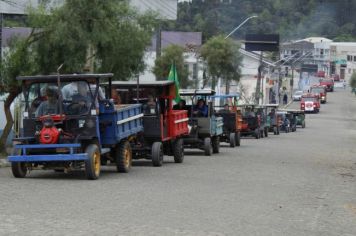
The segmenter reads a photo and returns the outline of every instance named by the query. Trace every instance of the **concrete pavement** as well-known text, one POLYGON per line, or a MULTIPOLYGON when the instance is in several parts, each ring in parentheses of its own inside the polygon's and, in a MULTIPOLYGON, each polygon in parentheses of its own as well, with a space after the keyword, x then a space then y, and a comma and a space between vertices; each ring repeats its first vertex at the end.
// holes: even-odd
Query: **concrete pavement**
POLYGON ((222 148, 220 154, 207 157, 198 151, 188 151, 183 164, 174 164, 172 158, 168 158, 162 168, 153 168, 148 160, 137 162, 129 174, 116 174, 113 168, 106 168, 98 181, 88 181, 78 172, 67 175, 50 171, 33 171, 26 180, 12 178, 9 167, 0 169, 0 235, 195 235, 294 235, 298 236, 335 235, 351 236, 356 234, 356 158, 355 154, 356 126, 356 98, 346 91, 338 90, 328 94, 328 103, 322 106, 320 114, 307 114, 307 129, 298 129, 297 132, 276 136, 270 133, 270 137, 258 140, 250 138, 242 140, 241 147, 233 149, 228 147, 222 148))

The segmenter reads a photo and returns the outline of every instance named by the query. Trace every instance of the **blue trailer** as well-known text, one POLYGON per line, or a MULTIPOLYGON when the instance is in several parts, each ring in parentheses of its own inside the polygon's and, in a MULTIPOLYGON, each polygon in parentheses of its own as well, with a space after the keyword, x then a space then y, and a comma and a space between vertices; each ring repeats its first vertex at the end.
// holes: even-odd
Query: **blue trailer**
POLYGON ((25 76, 16 78, 22 82, 25 101, 25 109, 23 121, 23 130, 20 137, 14 139, 14 153, 7 158, 11 163, 13 175, 18 178, 24 178, 29 170, 40 169, 52 169, 56 171, 68 172, 74 170, 84 169, 87 179, 96 179, 100 176, 101 166, 109 161, 115 165, 118 172, 127 172, 131 169, 132 157, 130 139, 135 138, 136 134, 143 131, 142 108, 141 104, 132 104, 116 106, 110 97, 104 97, 99 85, 101 80, 107 79, 111 83, 112 74, 70 74, 68 75, 57 75, 25 76))

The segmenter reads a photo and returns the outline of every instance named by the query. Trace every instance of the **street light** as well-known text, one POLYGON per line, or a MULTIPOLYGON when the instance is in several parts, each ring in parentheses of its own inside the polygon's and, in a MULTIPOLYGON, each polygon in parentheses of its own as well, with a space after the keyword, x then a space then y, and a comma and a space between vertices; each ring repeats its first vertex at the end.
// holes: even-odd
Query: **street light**
MULTIPOLYGON (((226 39, 232 35, 234 33, 248 21, 253 18, 257 18, 259 16, 255 15, 253 15, 247 18, 235 28, 223 39, 226 39)), ((221 82, 221 78, 219 78, 218 81, 218 86, 220 86, 221 82)), ((228 86, 228 84, 226 84, 225 93, 226 93, 228 86)))
POLYGON ((252 15, 254 16, 251 16, 247 18, 239 25, 224 38, 226 39, 232 35, 234 33, 241 27, 249 20, 253 18, 257 18, 258 16, 256 15, 252 15))

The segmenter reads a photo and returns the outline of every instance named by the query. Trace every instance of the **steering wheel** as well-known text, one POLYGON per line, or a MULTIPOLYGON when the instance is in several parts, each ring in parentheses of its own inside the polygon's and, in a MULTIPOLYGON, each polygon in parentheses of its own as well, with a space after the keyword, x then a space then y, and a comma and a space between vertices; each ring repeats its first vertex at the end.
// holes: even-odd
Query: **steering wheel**
POLYGON ((78 114, 79 115, 86 113, 89 109, 85 101, 76 101, 78 102, 73 102, 67 106, 66 111, 67 109, 67 114, 70 115, 78 114))

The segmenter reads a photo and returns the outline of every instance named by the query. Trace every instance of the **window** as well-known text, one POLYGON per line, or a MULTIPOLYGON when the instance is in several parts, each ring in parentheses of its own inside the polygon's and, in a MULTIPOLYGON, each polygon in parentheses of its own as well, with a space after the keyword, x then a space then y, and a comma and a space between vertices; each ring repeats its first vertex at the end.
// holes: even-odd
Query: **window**
POLYGON ((352 61, 352 56, 348 55, 347 56, 347 61, 352 61))
POLYGON ((353 56, 353 61, 355 61, 356 63, 356 56, 353 56))
POLYGON ((324 55, 324 49, 320 49, 320 55, 324 55))

